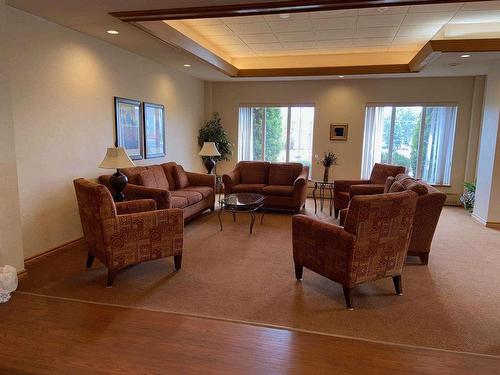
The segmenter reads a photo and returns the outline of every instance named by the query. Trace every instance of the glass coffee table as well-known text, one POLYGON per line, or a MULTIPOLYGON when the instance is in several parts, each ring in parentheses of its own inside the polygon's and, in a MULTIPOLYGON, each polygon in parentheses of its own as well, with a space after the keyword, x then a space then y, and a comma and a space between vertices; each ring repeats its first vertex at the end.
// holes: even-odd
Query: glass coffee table
POLYGON ((236 213, 250 213, 251 217, 250 230, 250 234, 252 234, 254 222, 256 217, 255 212, 259 209, 264 209, 261 218, 261 223, 262 225, 265 212, 264 204, 265 198, 262 194, 250 193, 235 193, 227 196, 221 200, 220 208, 218 214, 221 232, 223 228, 222 225, 221 215, 224 210, 232 213, 234 223, 236 220, 236 213))

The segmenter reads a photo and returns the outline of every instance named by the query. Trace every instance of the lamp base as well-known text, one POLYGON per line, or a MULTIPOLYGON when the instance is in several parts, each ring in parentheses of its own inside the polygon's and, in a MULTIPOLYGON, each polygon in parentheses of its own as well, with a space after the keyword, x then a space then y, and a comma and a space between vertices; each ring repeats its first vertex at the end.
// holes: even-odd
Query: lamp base
POLYGON ((213 169, 215 166, 215 162, 212 158, 208 157, 204 160, 205 169, 206 167, 207 171, 207 174, 211 174, 213 169))
POLYGON ((128 182, 128 178, 118 169, 117 168, 117 172, 113 174, 110 178, 110 184, 114 191, 114 193, 113 198, 115 202, 120 202, 124 201, 125 196, 123 192, 123 191, 126 186, 128 182))

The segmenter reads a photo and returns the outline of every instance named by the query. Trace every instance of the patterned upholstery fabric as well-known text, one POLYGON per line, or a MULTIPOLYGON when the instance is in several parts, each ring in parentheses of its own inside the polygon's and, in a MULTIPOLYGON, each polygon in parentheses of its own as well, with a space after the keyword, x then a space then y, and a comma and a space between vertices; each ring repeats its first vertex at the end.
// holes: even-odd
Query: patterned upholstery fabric
POLYGON ((185 188, 189 186, 189 181, 187 175, 182 166, 178 165, 176 165, 174 169, 174 176, 176 183, 176 185, 177 189, 181 189, 185 188))
POLYGON ((136 167, 125 168, 121 169, 121 171, 128 179, 128 183, 133 184, 139 184, 138 180, 139 176, 140 173, 147 170, 147 167, 138 166, 136 167))
POLYGON ((384 187, 384 193, 388 193, 392 185, 396 179, 396 178, 392 176, 388 176, 390 177, 387 177, 384 187))
POLYGON ((268 184, 269 162, 250 162, 242 161, 237 164, 237 169, 238 167, 240 173, 241 183, 248 184, 268 184))
POLYGON ((306 267, 345 286, 350 288, 358 284, 386 277, 401 275, 410 239, 416 205, 417 195, 412 192, 406 191, 401 193, 366 196, 357 196, 351 201, 344 228, 333 224, 322 222, 314 218, 301 215, 293 216, 293 252, 295 264, 306 267))
POLYGON ((263 189, 267 186, 264 184, 252 184, 240 183, 242 184, 235 185, 233 188, 233 192, 235 193, 248 192, 259 193, 263 193, 263 189))
POLYGON ((293 186, 287 185, 289 186, 281 185, 268 185, 263 188, 263 192, 267 195, 288 196, 293 196, 293 192, 294 192, 293 186))
POLYGON ((197 203, 201 201, 203 198, 202 194, 198 192, 190 190, 183 189, 179 190, 176 190, 171 193, 173 197, 182 197, 188 200, 188 205, 192 205, 197 203))
POLYGON ((405 187, 398 181, 394 181, 391 186, 388 192, 388 193, 392 193, 405 191, 405 187))
POLYGON ((372 184, 385 184, 387 177, 391 176, 395 176, 402 173, 405 173, 406 168, 403 166, 391 165, 387 164, 375 163, 370 176, 370 180, 372 184))
POLYGON ((174 190, 178 188, 176 185, 176 180, 174 176, 174 172, 175 168, 178 164, 174 162, 169 162, 161 164, 161 165, 163 169, 169 185, 170 189, 170 190, 174 190))
POLYGON ((271 163, 269 167, 269 172, 268 185, 287 185, 291 186, 295 180, 300 174, 303 168, 302 164, 298 163, 271 163))
POLYGON ((125 202, 119 202, 115 203, 117 214, 120 215, 136 213, 140 212, 153 211, 157 209, 157 206, 155 201, 151 199, 144 199, 140 200, 137 200, 125 202))
POLYGON ((151 208, 152 202, 131 202, 119 203, 120 211, 134 212, 118 215, 116 208, 109 191, 105 186, 93 183, 83 179, 76 179, 74 183, 85 241, 87 245, 89 253, 96 257, 108 268, 112 270, 117 270, 130 265, 154 259, 176 255, 181 255, 183 250, 183 231, 184 223, 181 210, 176 209, 160 210, 150 210, 143 212, 135 212, 140 208, 151 208))
POLYGON ((156 182, 156 187, 160 189, 166 190, 170 190, 169 187, 169 183, 166 177, 165 173, 163 169, 160 165, 151 165, 147 167, 147 170, 152 172, 156 182))
POLYGON ((191 186, 191 185, 186 188, 182 189, 180 189, 176 190, 180 192, 185 191, 192 191, 200 193, 204 199, 206 198, 210 198, 213 194, 214 189, 212 187, 206 186, 191 186))

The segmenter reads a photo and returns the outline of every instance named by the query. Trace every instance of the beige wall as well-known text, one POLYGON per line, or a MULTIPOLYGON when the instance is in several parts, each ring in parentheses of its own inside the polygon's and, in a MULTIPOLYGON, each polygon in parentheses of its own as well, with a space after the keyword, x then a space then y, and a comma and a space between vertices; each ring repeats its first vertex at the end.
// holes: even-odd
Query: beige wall
MULTIPOLYGON (((325 151, 333 150, 339 153, 339 165, 332 168, 333 178, 360 178, 361 168, 365 107, 367 103, 435 103, 446 102, 457 103, 459 108, 454 153, 451 188, 443 188, 445 192, 461 194, 465 174, 474 81, 474 77, 456 77, 452 78, 401 78, 381 79, 293 81, 269 82, 212 82, 212 96, 213 110, 218 111, 232 141, 237 146, 238 108, 240 104, 264 103, 279 104, 296 104, 313 103, 316 109, 314 129, 313 154, 321 154, 325 151), (349 124, 348 142, 329 142, 329 124, 333 122, 349 124)), ((231 162, 221 163, 218 172, 230 170, 237 161, 237 149, 231 162)), ((320 179, 322 175, 322 166, 313 165, 312 179, 320 179)), ((476 155, 469 155, 474 161, 476 155)))
POLYGON ((24 268, 23 259, 20 212, 19 208, 18 185, 13 123, 12 119, 8 61, 6 53, 6 40, 4 31, 6 7, 3 0, 0 0, 0 148, 2 156, 0 162, 0 267, 7 264, 14 266, 20 271, 24 268))
POLYGON ((167 157, 146 162, 155 163, 173 159, 191 170, 202 170, 201 160, 197 156, 197 132, 204 119, 204 89, 202 81, 111 45, 9 7, 8 22, 10 45, 10 62, 14 127, 15 131, 24 253, 26 258, 80 237, 81 230, 72 183, 75 177, 93 178, 111 171, 99 170, 97 166, 104 156, 106 148, 114 145, 114 118, 113 97, 118 96, 163 104, 166 108, 167 157))

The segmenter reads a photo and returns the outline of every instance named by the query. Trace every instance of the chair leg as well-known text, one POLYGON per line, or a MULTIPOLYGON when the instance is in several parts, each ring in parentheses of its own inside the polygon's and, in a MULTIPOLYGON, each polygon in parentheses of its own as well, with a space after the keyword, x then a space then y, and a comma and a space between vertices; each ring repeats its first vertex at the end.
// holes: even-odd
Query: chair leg
POLYGON ((339 214, 340 209, 334 208, 334 218, 337 219, 339 214))
POLYGON ((351 297, 351 292, 352 288, 347 287, 343 286, 343 290, 346 306, 347 309, 349 310, 353 310, 352 302, 351 297))
POLYGON ((429 253, 421 253, 423 254, 419 254, 419 257, 421 261, 422 265, 428 265, 429 253))
POLYGON ((399 275, 393 277, 393 281, 395 289, 397 295, 403 295, 402 284, 402 280, 401 275, 399 275))
POLYGON ((119 270, 116 270, 108 269, 108 274, 106 287, 109 288, 111 288, 113 285, 114 280, 116 275, 118 271, 119 270))
POLYGON ((181 269, 182 259, 182 255, 174 255, 174 262, 175 270, 179 270, 181 269))
POLYGON ((95 256, 89 253, 88 254, 86 264, 86 268, 88 269, 92 267, 93 262, 95 258, 95 256))
POLYGON ((297 280, 302 280, 303 276, 303 266, 301 265, 295 264, 295 275, 297 280))

